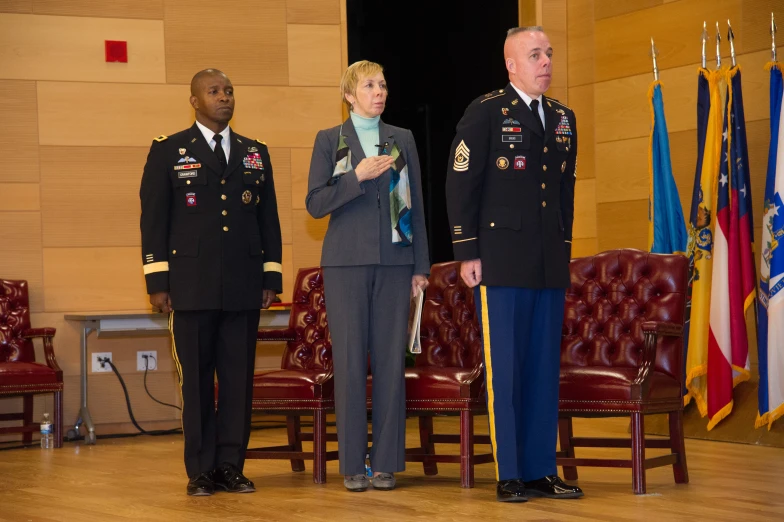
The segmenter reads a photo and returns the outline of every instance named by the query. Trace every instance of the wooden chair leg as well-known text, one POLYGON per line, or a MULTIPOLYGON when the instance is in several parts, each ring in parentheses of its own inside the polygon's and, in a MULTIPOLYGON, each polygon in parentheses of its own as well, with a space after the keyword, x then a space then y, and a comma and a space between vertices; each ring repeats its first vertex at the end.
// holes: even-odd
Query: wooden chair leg
POLYGON ((314 459, 313 464, 313 482, 317 484, 326 483, 326 413, 323 409, 314 410, 313 421, 313 433, 314 437, 313 444, 314 459))
MULTIPOLYGON (((33 421, 33 395, 25 395, 23 398, 23 426, 28 428, 33 421)), ((23 433, 23 443, 28 444, 32 443, 32 431, 27 431, 23 433)))
MULTIPOLYGON (((425 454, 430 455, 435 455, 435 446, 430 437, 433 435, 433 416, 419 416, 419 424, 420 446, 425 454)), ((438 472, 437 463, 432 461, 423 460, 423 467, 425 475, 437 475, 438 472)))
MULTIPOLYGON (((302 451, 301 430, 300 417, 297 415, 289 415, 287 418, 287 422, 288 442, 291 450, 300 452, 302 451)), ((304 460, 300 459, 291 459, 291 467, 293 472, 300 472, 305 470, 304 460)))
MULTIPOLYGON (((558 423, 558 428, 560 448, 567 458, 575 458, 575 451, 572 445, 573 433, 573 425, 571 416, 564 418, 559 418, 558 423)), ((564 479, 569 480, 578 480, 578 475, 577 468, 573 466, 563 466, 564 479)))
POLYGON ((62 391, 54 392, 54 415, 53 419, 54 433, 54 448, 61 448, 63 443, 63 402, 62 391))
POLYGON ((633 488, 635 494, 642 494, 646 493, 645 447, 644 418, 642 413, 638 412, 631 413, 631 436, 633 488))
POLYGON ((673 470, 675 482, 680 484, 689 482, 684 438, 682 409, 669 413, 669 425, 670 445, 672 453, 678 454, 678 460, 673 465, 673 470))
POLYGON ((474 435, 473 416, 471 412, 463 409, 460 413, 460 449, 461 487, 466 488, 474 488, 474 435))

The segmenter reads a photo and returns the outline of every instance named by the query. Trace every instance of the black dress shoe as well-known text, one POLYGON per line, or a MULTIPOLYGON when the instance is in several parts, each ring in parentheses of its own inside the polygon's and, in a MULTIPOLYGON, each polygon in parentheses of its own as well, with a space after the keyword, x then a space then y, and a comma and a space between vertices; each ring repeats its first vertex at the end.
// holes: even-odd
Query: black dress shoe
POLYGON ((497 485, 497 500, 500 502, 525 502, 529 499, 526 496, 526 492, 524 484, 521 480, 515 479, 511 480, 498 481, 497 485))
POLYGON ((187 486, 187 494, 190 496, 210 496, 214 494, 215 487, 212 479, 209 473, 201 473, 191 478, 190 479, 187 486))
POLYGON ((243 475, 237 467, 232 464, 224 463, 213 471, 213 480, 215 487, 220 488, 226 491, 236 493, 248 493, 256 491, 253 483, 243 475))
POLYGON ((556 475, 552 475, 537 480, 524 482, 526 493, 529 497, 541 497, 559 499, 569 499, 578 498, 584 496, 583 491, 578 487, 569 485, 564 482, 556 475))

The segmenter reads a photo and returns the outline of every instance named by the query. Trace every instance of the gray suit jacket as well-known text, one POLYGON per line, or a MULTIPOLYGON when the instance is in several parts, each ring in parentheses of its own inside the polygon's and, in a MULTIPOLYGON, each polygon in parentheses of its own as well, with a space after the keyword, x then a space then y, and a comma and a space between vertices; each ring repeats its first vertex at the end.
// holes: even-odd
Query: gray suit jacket
MULTIPOLYGON (((408 166, 412 205, 413 245, 406 247, 393 244, 390 212, 389 189, 391 169, 376 179, 359 182, 354 169, 348 172, 332 185, 328 185, 335 168, 335 159, 341 126, 319 131, 316 138, 311 159, 306 207, 311 216, 318 219, 330 215, 329 226, 323 243, 321 266, 396 265, 414 264, 414 274, 430 274, 430 265, 424 217, 420 166, 414 138, 409 130, 379 122, 379 143, 388 142, 389 151, 396 142, 400 148, 408 166)), ((352 165, 355 169, 365 155, 350 117, 341 127, 352 156, 352 165)))

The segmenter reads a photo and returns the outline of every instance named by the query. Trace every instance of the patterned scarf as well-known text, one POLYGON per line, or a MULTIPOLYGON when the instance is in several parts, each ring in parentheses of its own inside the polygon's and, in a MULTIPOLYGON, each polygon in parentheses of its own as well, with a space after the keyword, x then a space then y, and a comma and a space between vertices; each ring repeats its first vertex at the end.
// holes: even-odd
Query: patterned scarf
MULTIPOLYGON (((390 206, 392 234, 392 243, 402 246, 411 246, 413 238, 411 219, 411 196, 408 169, 401 150, 395 142, 390 155, 396 159, 391 169, 392 173, 390 183, 390 206)), ((353 169, 351 161, 351 152, 342 133, 342 125, 336 153, 336 163, 331 179, 336 181, 340 176, 353 169)))
POLYGON ((392 242, 401 246, 408 246, 412 245, 413 235, 411 217, 411 192, 407 165, 401 150, 395 142, 390 155, 395 159, 393 164, 390 185, 390 204, 392 235, 392 242))

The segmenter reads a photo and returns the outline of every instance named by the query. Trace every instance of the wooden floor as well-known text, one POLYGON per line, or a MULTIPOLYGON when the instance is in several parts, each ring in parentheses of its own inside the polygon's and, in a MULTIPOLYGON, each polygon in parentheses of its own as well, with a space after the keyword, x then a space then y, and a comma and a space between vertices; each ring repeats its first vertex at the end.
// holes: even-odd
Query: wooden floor
MULTIPOLYGON (((313 485, 310 462, 305 472, 291 473, 288 461, 248 461, 245 471, 259 489, 255 494, 235 495, 220 493, 212 497, 191 498, 185 495, 186 481, 181 457, 183 446, 181 436, 99 440, 95 447, 67 442, 62 450, 46 451, 35 448, 0 451, 0 520, 55 520, 62 521, 155 520, 168 521, 187 520, 423 520, 730 520, 784 520, 784 449, 687 439, 690 485, 674 485, 671 468, 648 470, 648 495, 636 496, 631 492, 631 471, 599 468, 581 468, 579 484, 587 494, 583 499, 559 501, 536 499, 523 504, 502 504, 495 501, 494 467, 490 464, 477 466, 476 488, 460 489, 458 465, 439 465, 439 476, 425 477, 419 464, 409 462, 407 471, 398 475, 398 490, 387 492, 369 490, 364 493, 349 493, 344 489, 336 462, 328 463, 328 484, 313 485)), ((576 422, 575 431, 578 435, 625 436, 629 422, 612 419, 576 422)), ((284 443, 284 429, 254 430, 252 443, 284 443)), ((455 418, 436 420, 437 431, 458 431, 455 418)), ((414 422, 409 419, 408 434, 410 446, 418 438, 414 422)), ((621 455, 624 450, 593 450, 593 455, 621 455)), ((477 431, 484 432, 485 418, 478 418, 477 431)))

